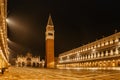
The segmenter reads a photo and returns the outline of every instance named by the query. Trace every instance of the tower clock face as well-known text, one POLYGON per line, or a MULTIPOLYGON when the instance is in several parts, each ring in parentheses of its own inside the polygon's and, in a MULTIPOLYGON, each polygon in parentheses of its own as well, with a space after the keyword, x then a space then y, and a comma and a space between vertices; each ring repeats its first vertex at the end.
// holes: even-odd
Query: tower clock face
POLYGON ((49 36, 53 36, 53 33, 48 33, 49 36))

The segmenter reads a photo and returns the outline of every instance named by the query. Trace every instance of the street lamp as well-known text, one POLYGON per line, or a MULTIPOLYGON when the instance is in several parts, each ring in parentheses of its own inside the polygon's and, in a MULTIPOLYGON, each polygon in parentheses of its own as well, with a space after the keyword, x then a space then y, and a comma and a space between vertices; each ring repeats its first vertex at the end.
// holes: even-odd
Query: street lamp
POLYGON ((7 18, 6 17, 6 22, 9 23, 11 21, 7 18))
POLYGON ((6 18, 6 23, 9 25, 13 25, 11 26, 16 25, 14 21, 10 18, 6 18))

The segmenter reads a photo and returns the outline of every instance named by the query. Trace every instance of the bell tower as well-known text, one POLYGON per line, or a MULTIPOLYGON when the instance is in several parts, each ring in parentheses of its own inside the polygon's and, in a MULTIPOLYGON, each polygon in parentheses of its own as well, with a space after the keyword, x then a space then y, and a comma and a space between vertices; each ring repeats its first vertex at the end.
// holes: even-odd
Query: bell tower
POLYGON ((46 36, 46 67, 49 68, 54 68, 55 67, 54 62, 54 26, 52 20, 51 15, 49 15, 48 22, 46 28, 46 34, 45 32, 46 36))

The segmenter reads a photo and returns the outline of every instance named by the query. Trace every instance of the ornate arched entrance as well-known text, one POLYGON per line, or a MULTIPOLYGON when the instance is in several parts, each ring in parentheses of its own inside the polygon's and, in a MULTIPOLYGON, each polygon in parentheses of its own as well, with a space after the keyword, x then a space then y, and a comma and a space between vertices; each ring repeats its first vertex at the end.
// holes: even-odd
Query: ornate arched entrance
POLYGON ((30 67, 31 65, 31 58, 28 57, 26 61, 27 61, 27 66, 30 67))
POLYGON ((18 67, 21 67, 21 62, 18 62, 18 67))
POLYGON ((25 62, 22 62, 22 67, 26 66, 25 65, 25 62))

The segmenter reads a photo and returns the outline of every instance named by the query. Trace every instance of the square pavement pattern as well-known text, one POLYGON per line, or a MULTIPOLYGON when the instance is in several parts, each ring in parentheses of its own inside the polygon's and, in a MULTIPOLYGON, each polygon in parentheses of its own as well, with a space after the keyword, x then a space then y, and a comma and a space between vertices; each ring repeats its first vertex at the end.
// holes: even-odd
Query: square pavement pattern
POLYGON ((35 68, 30 68, 22 67, 24 68, 16 67, 10 67, 8 72, 6 72, 2 75, 1 73, 0 76, 0 80, 120 80, 120 71, 110 70, 70 70, 66 69, 68 70, 56 69, 51 69, 35 68))

